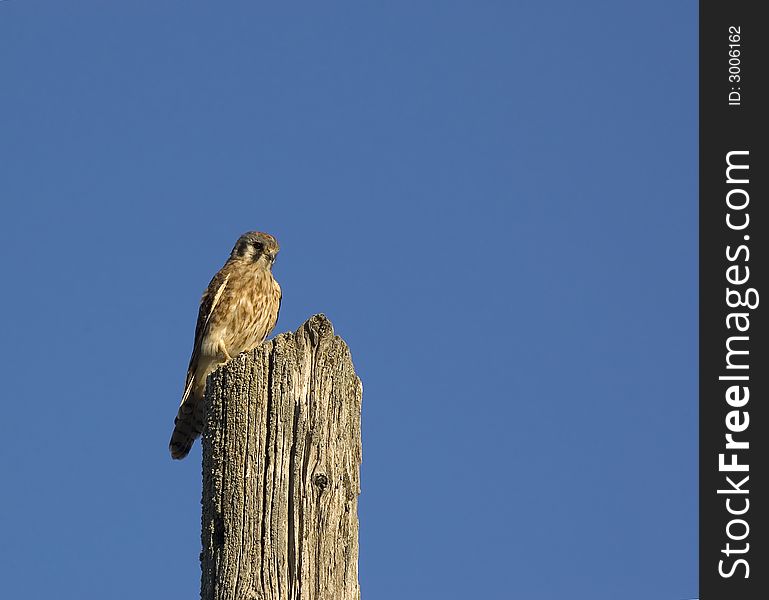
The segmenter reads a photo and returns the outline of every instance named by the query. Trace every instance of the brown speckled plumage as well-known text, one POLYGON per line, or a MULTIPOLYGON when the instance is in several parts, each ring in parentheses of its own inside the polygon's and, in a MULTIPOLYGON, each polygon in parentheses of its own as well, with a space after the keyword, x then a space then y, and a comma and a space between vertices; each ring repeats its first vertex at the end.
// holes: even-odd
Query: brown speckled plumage
POLYGON ((249 232, 240 237, 226 263, 213 278, 201 299, 194 344, 183 395, 169 446, 172 458, 181 459, 187 455, 195 439, 201 434, 203 426, 203 398, 207 376, 219 365, 262 342, 275 326, 281 302, 281 290, 270 269, 279 250, 278 242, 269 233, 249 232))

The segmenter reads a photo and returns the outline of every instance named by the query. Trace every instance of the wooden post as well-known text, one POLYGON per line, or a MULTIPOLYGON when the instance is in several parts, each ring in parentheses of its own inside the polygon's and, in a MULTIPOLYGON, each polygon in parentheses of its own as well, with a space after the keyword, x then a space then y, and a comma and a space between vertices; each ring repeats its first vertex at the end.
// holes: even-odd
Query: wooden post
POLYGON ((210 376, 206 393, 206 423, 203 436, 202 567, 201 599, 206 600, 356 600, 360 598, 358 579, 358 532, 357 499, 360 492, 359 470, 361 459, 360 419, 362 386, 354 371, 348 346, 334 334, 331 322, 323 315, 314 315, 294 333, 284 333, 227 363, 210 376))

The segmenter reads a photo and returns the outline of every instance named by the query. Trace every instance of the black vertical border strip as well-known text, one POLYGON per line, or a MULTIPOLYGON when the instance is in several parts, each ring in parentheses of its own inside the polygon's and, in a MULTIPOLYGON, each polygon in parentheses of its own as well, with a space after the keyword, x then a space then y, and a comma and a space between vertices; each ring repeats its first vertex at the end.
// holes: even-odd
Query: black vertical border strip
POLYGON ((700 460, 699 600, 764 600, 769 598, 769 537, 766 526, 767 500, 767 462, 768 412, 767 313, 769 309, 769 262, 765 245, 769 231, 768 204, 767 126, 763 123, 769 119, 769 100, 767 93, 769 23, 758 16, 759 1, 700 1, 700 95, 699 214, 700 336, 699 378, 700 392, 700 460), (726 389, 736 383, 750 387, 750 400, 738 410, 749 413, 749 426, 744 432, 733 434, 734 439, 750 442, 747 450, 726 450, 727 414, 736 409, 725 402, 726 389), (748 335, 749 356, 740 358, 750 366, 747 371, 726 370, 726 339, 735 335, 748 335), (750 154, 739 158, 749 163, 749 184, 726 184, 726 154, 745 149, 750 154), (750 287, 757 289, 760 300, 757 308, 729 308, 726 303, 727 287, 743 292, 750 287), (729 81, 730 27, 740 27, 739 81, 729 81), (743 211, 734 211, 727 206, 726 195, 733 188, 743 188, 749 195, 749 204, 743 211), (726 328, 729 312, 749 312, 750 327, 748 333, 726 328), (731 453, 737 453, 739 462, 749 464, 749 472, 720 472, 718 454, 725 454, 725 462, 731 462, 731 453), (738 264, 740 278, 748 266, 751 278, 741 286, 727 282, 726 268, 738 264), (750 490, 748 494, 718 494, 718 490, 730 489, 727 477, 738 483, 747 475, 750 479, 740 488, 750 490), (727 212, 732 212, 735 223, 749 213, 750 225, 743 231, 730 230, 726 225, 727 212), (749 261, 726 259, 727 245, 734 252, 741 243, 749 247, 749 261), (719 375, 749 374, 749 382, 720 381, 719 375), (735 511, 744 508, 746 497, 751 503, 744 515, 731 515, 727 510, 727 498, 735 511), (728 531, 740 538, 745 532, 744 524, 732 519, 743 519, 750 528, 744 540, 729 540, 728 531), (740 93, 740 106, 729 106, 729 92, 740 93), (744 550, 750 544, 745 554, 726 554, 727 544, 733 549, 744 550), (743 564, 734 567, 740 557, 748 561, 749 578, 743 564), (726 574, 734 568, 732 577, 721 576, 718 563, 726 574))

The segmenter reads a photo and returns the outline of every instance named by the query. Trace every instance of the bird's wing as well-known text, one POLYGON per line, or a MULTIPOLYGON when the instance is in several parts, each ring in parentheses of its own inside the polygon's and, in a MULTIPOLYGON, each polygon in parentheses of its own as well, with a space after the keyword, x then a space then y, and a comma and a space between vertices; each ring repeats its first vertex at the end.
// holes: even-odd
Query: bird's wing
POLYGON ((267 334, 268 336, 274 328, 277 323, 282 302, 282 290, 278 285, 279 291, 278 300, 278 304, 277 308, 275 312, 275 317, 272 326, 267 334))
POLYGON ((230 278, 230 274, 225 272, 223 267, 214 277, 201 298, 199 312, 196 327, 193 349, 188 368, 184 392, 181 403, 183 404, 188 398, 190 394, 194 383, 196 368, 200 356, 203 339, 207 333, 208 327, 211 317, 219 302, 230 278))

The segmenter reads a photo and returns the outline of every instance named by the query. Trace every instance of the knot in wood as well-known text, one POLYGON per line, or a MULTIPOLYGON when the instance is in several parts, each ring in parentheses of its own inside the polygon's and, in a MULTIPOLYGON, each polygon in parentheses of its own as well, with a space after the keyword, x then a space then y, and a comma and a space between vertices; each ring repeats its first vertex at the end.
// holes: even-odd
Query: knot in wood
POLYGON ((314 476, 313 481, 316 486, 322 491, 328 486, 328 479, 326 475, 321 473, 314 476))

